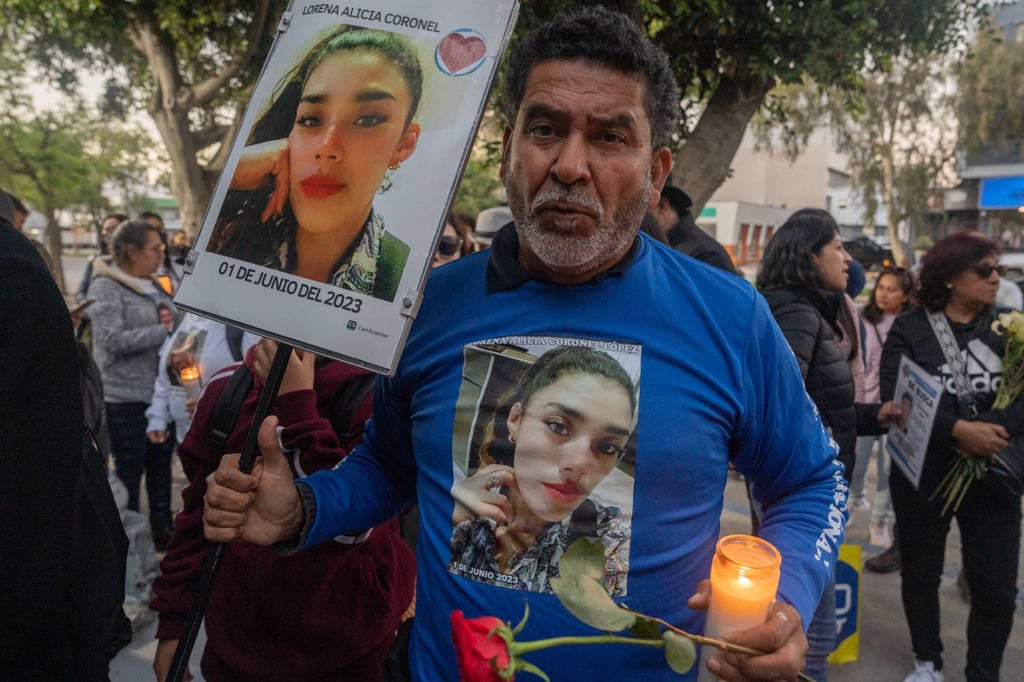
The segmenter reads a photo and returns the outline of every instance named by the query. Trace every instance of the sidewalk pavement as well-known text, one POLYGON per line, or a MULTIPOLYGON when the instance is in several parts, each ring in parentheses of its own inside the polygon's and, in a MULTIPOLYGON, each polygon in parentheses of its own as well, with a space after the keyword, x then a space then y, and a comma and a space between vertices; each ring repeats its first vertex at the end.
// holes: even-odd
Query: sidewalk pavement
MULTIPOLYGON (((157 645, 156 636, 156 621, 154 620, 134 634, 132 644, 121 650, 111 663, 110 670, 110 682, 144 682, 156 679, 152 667, 157 645)), ((203 679, 199 672, 199 663, 205 642, 205 631, 201 629, 190 659, 190 669, 196 682, 202 682, 203 679)))
MULTIPOLYGON (((829 667, 830 682, 901 682, 914 665, 909 636, 901 604, 899 573, 879 575, 863 570, 860 599, 861 609, 860 648, 858 661, 829 667)), ((940 589, 946 682, 963 682, 966 650, 966 625, 969 607, 961 600, 956 583, 960 562, 959 533, 955 523, 947 541, 945 571, 940 589)), ((135 634, 133 642, 116 656, 111 665, 111 681, 116 682, 142 682, 153 680, 152 663, 156 648, 156 623, 152 622, 135 634)), ((721 522, 721 534, 749 533, 750 527, 746 494, 742 480, 730 475, 725 494, 725 506, 721 522)), ((1013 631, 1007 646, 1002 667, 1002 680, 1013 681, 1024 679, 1024 610, 1018 604, 1013 631)), ((884 549, 868 544, 868 525, 870 512, 860 512, 852 517, 847 527, 847 542, 861 545, 863 561, 884 549)), ((191 670, 197 682, 202 682, 198 663, 205 641, 205 632, 201 631, 191 657, 191 670)), ((180 490, 185 481, 179 462, 175 457, 173 500, 180 501, 180 490)), ((871 465, 867 475, 868 500, 874 499, 875 471, 871 465)))

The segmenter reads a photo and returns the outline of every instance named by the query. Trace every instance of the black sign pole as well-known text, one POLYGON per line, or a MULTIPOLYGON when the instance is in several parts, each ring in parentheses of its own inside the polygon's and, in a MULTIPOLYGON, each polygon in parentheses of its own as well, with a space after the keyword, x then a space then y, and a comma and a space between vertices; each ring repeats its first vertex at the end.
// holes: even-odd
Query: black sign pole
MULTIPOLYGON (((200 629, 224 548, 224 543, 213 543, 207 552, 195 589, 192 606, 185 622, 184 629, 175 651, 167 680, 171 682, 182 682, 188 669, 188 663, 200 629)), ((252 422, 249 427, 239 463, 242 473, 250 473, 259 454, 258 435, 261 424, 267 415, 279 389, 292 349, 290 345, 279 343, 258 402, 252 422)))

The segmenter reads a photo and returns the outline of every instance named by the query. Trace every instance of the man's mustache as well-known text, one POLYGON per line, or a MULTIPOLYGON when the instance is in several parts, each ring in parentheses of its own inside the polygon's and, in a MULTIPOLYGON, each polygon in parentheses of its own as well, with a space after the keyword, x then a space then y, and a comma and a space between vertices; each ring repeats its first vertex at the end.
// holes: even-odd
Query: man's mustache
POLYGON ((603 208, 599 202, 579 187, 555 187, 544 190, 534 198, 530 209, 535 212, 551 204, 574 205, 596 214, 599 219, 603 219, 603 208))

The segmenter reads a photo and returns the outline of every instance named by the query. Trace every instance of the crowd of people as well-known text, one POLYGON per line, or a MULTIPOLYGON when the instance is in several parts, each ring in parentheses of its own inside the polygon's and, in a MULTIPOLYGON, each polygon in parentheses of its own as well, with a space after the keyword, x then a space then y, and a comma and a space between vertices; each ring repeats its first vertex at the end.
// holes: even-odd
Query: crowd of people
MULTIPOLYGON (((205 606, 204 680, 443 680, 459 676, 449 617, 455 611, 517 623, 528 605, 521 640, 591 634, 550 595, 560 560, 576 538, 595 538, 605 554, 601 583, 609 596, 690 632, 700 632, 711 598, 708 577, 730 470, 745 477, 754 531, 784 555, 777 597, 762 624, 721 638, 764 655, 717 649, 701 663, 721 680, 825 678, 836 639, 836 566, 849 514, 870 512, 871 571, 901 571, 901 596, 911 641, 906 682, 941 682, 944 666, 938 591, 950 522, 960 525, 964 583, 970 593, 965 676, 972 682, 997 680, 1015 609, 1021 511, 979 482, 948 512, 935 492, 954 463, 963 458, 991 458, 1024 434, 1024 399, 995 409, 1004 340, 994 330, 1001 244, 970 230, 936 242, 916 272, 888 266, 869 279, 843 247, 838 224, 825 209, 796 210, 769 240, 751 287, 723 247, 696 226, 686 192, 670 184, 670 138, 678 123, 678 88, 665 55, 625 16, 598 7, 566 10, 516 42, 508 57, 503 98, 506 120, 500 169, 511 219, 494 234, 478 235, 472 216, 449 212, 433 253, 433 271, 395 374, 387 378, 295 348, 290 352, 271 415, 256 424, 256 407, 278 348, 276 342, 176 308, 173 299, 189 244, 169 235, 159 214, 109 214, 70 315, 42 259, 0 206, 0 358, 0 403, 20 407, 3 411, 1 501, 19 534, 0 533, 0 679, 105 679, 108 660, 125 642, 121 592, 106 590, 103 605, 75 574, 84 537, 97 538, 113 576, 123 576, 126 539, 111 511, 114 495, 82 492, 89 466, 107 459, 127 492, 126 509, 147 510, 153 544, 163 554, 150 605, 159 615, 154 677, 167 680, 214 543, 225 542, 218 580, 205 606), (918 481, 891 464, 884 438, 891 423, 905 423, 913 408, 894 396, 904 357, 943 384, 918 481), (251 473, 241 472, 238 452, 256 427, 260 454, 251 473), (171 498, 174 456, 188 479, 179 500, 171 498), (865 481, 873 457, 878 484, 870 500, 865 481), (62 639, 59 651, 40 651, 41 637, 62 639)), ((222 254, 389 300, 410 248, 388 233, 371 202, 394 168, 416 151, 421 76, 416 54, 390 33, 345 28, 324 38, 285 78, 291 83, 256 125, 210 244, 222 254), (376 170, 333 223, 300 184, 310 162, 341 155, 297 114, 329 90, 338 109, 316 104, 318 118, 344 117, 349 96, 336 70, 373 69, 386 95, 366 151, 376 170)), ((553 679, 677 679, 658 650, 607 645, 580 657, 539 650, 529 659, 553 679)))

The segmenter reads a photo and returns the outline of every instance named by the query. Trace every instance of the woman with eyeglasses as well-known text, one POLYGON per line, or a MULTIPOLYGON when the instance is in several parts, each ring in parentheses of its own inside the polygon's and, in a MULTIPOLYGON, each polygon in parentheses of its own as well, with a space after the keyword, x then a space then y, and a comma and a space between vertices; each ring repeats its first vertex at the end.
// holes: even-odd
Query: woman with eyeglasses
POLYGON ((899 534, 897 541, 902 563, 902 599, 916 662, 906 682, 932 682, 942 679, 943 662, 938 591, 943 571, 945 541, 954 515, 961 533, 962 565, 971 594, 967 633, 966 679, 971 682, 998 680, 1005 646, 1012 628, 1015 608, 1021 517, 1020 503, 1010 505, 999 502, 984 482, 972 483, 957 510, 942 515, 943 499, 933 493, 958 458, 975 457, 987 458, 1007 447, 1009 438, 1024 432, 1024 401, 1019 400, 1004 410, 991 410, 1002 372, 1003 339, 990 328, 995 317, 994 304, 1002 270, 998 263, 999 244, 976 232, 964 231, 941 239, 929 250, 919 274, 919 298, 922 306, 896 319, 884 345, 880 369, 881 398, 893 398, 901 359, 904 355, 941 381, 943 386, 917 489, 896 466, 891 469, 889 483, 899 534), (947 356, 962 359, 971 395, 958 395, 955 370, 947 356))
POLYGON ((446 222, 445 227, 436 249, 433 260, 432 267, 436 267, 458 259, 463 255, 463 238, 459 235, 450 218, 446 222))
POLYGON ((607 353, 586 347, 560 346, 546 352, 521 374, 512 389, 497 406, 480 454, 480 467, 472 476, 456 483, 451 492, 457 503, 453 515, 452 558, 449 571, 514 589, 551 593, 550 579, 557 576, 558 559, 577 537, 597 537, 604 543, 606 558, 605 585, 611 595, 623 593, 628 566, 622 550, 628 546, 629 530, 619 508, 600 505, 588 498, 622 459, 633 427, 637 400, 634 384, 622 366, 607 353))
POLYGON ((156 549, 164 549, 171 532, 171 450, 148 440, 145 412, 152 399, 160 349, 175 325, 174 304, 154 276, 164 260, 165 248, 158 228, 140 219, 122 222, 112 236, 111 254, 95 260, 87 297, 96 301, 90 308, 94 357, 103 381, 104 403, 116 472, 129 491, 128 509, 139 512, 141 480, 145 476, 152 533, 156 549))

